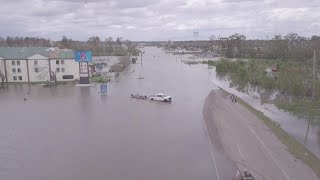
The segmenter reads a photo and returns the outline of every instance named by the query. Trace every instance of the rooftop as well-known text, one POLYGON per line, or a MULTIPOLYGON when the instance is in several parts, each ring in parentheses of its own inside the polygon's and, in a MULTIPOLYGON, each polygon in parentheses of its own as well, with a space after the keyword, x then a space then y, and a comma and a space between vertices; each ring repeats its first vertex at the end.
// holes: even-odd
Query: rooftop
POLYGON ((37 54, 38 54, 51 59, 74 59, 74 54, 73 50, 69 49, 60 49, 56 47, 0 47, 0 59, 6 59, 21 60, 26 59, 37 54))

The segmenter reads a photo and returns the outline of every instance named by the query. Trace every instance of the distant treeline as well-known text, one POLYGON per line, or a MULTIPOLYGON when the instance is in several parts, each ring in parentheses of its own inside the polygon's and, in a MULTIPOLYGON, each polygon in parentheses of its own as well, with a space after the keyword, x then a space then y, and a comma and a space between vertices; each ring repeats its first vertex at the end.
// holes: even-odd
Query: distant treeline
POLYGON ((91 50, 95 56, 106 55, 117 55, 115 56, 127 55, 130 53, 136 56, 139 52, 137 49, 137 43, 134 43, 129 40, 123 40, 120 36, 114 41, 112 37, 109 37, 104 40, 102 40, 97 36, 90 37, 87 41, 75 41, 65 36, 62 37, 61 41, 50 41, 52 40, 36 37, 9 37, 4 38, 0 36, 0 46, 3 47, 57 47, 65 49, 84 50, 91 50))
POLYGON ((211 36, 208 41, 178 41, 172 42, 170 41, 166 43, 166 48, 171 49, 183 48, 188 50, 199 49, 207 51, 210 50, 214 51, 224 57, 231 58, 252 58, 275 59, 282 59, 303 61, 309 59, 313 57, 313 49, 320 49, 320 36, 304 37, 299 35, 295 33, 291 33, 285 36, 277 35, 271 39, 267 40, 247 40, 247 36, 237 33, 227 37, 211 36))
POLYGON ((37 37, 11 37, 9 36, 5 38, 4 37, 0 37, 0 46, 3 47, 42 47, 49 47, 53 46, 53 42, 48 39, 41 38, 37 37))

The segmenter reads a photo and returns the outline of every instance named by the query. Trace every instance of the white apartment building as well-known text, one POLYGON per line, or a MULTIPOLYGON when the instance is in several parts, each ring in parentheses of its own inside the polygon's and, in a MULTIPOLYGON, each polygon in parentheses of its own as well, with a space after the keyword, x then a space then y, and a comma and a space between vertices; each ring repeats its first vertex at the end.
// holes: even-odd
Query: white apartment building
POLYGON ((72 50, 68 50, 56 48, 40 47, 0 47, 0 73, 4 74, 6 78, 6 82, 39 82, 52 81, 56 78, 57 81, 73 81, 79 79, 79 63, 75 62, 74 57, 74 53, 72 50))

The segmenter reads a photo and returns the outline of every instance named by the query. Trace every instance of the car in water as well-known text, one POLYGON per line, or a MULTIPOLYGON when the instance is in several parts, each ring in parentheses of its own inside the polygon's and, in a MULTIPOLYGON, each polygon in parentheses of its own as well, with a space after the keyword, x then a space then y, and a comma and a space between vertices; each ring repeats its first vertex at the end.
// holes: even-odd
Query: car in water
POLYGON ((172 101, 172 97, 170 96, 168 96, 162 93, 159 93, 155 95, 151 95, 149 98, 150 100, 155 101, 172 102, 170 101, 172 101))

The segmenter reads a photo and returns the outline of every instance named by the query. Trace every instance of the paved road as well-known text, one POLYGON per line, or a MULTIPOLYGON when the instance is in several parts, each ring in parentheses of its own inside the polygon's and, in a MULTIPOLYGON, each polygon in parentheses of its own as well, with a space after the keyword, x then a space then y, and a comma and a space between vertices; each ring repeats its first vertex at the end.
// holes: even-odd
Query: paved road
POLYGON ((267 180, 299 180, 303 179, 314 180, 319 179, 312 170, 287 152, 286 148, 258 118, 249 111, 237 103, 232 103, 229 98, 229 97, 222 95, 221 91, 212 91, 206 99, 203 111, 204 121, 206 125, 211 144, 213 149, 212 153, 213 161, 215 164, 218 180, 233 179, 237 168, 250 170, 252 172, 256 179, 267 180))

